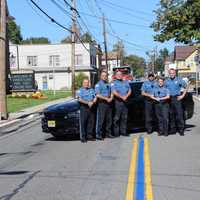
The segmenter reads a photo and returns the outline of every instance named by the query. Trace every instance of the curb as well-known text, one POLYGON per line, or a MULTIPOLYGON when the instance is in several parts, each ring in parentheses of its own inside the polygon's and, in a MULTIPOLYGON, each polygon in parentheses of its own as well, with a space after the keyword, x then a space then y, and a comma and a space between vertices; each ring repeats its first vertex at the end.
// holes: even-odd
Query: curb
POLYGON ((62 102, 70 100, 73 98, 71 97, 67 97, 69 98, 64 98, 56 100, 51 102, 47 102, 46 104, 42 104, 35 107, 35 110, 34 109, 34 107, 32 107, 33 111, 29 113, 23 114, 21 116, 14 118, 7 122, 0 124, 0 136, 10 133, 17 130, 18 129, 29 124, 38 119, 41 118, 40 114, 41 114, 43 110, 49 106, 60 103, 64 103, 62 102), (32 114, 33 116, 33 118, 29 120, 28 119, 32 114), (39 117, 34 117, 35 114, 39 114, 39 117), (25 121, 22 125, 22 122, 27 118, 28 121, 25 121))
POLYGON ((14 120, 14 122, 12 123, 8 123, 4 126, 0 127, 0 137, 4 136, 5 135, 13 132, 18 130, 19 129, 28 125, 40 119, 41 118, 40 114, 39 116, 34 116, 33 114, 33 117, 29 118, 29 116, 25 118, 21 119, 14 120))

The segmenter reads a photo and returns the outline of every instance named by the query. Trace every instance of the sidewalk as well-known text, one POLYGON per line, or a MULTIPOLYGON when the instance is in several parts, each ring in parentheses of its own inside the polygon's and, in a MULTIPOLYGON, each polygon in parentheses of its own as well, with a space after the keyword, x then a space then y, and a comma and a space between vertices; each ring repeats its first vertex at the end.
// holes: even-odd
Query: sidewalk
POLYGON ((200 101, 200 95, 196 96, 197 95, 193 95, 193 98, 196 100, 200 101))
POLYGON ((24 109, 18 112, 13 113, 9 113, 9 117, 8 120, 1 120, 0 123, 0 128, 6 126, 6 125, 10 125, 16 122, 21 121, 19 120, 29 116, 33 114, 43 112, 41 111, 51 105, 58 104, 56 103, 61 103, 66 101, 72 99, 72 97, 66 97, 68 98, 57 99, 59 100, 52 101, 36 106, 24 109))

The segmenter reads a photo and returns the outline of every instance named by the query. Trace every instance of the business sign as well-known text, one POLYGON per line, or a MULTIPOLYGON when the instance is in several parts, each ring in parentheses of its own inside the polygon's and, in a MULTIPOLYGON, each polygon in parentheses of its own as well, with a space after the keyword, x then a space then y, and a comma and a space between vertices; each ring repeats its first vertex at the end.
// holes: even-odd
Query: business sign
POLYGON ((13 72, 11 75, 11 85, 12 89, 10 90, 17 92, 26 92, 35 91, 35 73, 33 72, 13 72))

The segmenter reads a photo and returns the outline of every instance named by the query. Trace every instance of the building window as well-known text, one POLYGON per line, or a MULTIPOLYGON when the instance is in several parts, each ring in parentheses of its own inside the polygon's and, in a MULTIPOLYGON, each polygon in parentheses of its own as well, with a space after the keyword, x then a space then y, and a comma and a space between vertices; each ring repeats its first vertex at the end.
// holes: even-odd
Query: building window
POLYGON ((83 63, 83 57, 80 53, 79 55, 75 55, 75 65, 82 65, 83 63))
POLYGON ((37 56, 27 56, 27 65, 30 66, 37 66, 37 56))
POLYGON ((60 66, 60 56, 58 55, 53 55, 49 56, 49 66, 60 66))
POLYGON ((91 56, 90 59, 91 65, 96 66, 96 57, 95 56, 91 56))
POLYGON ((12 68, 16 67, 16 55, 15 57, 12 53, 10 56, 10 67, 12 68))

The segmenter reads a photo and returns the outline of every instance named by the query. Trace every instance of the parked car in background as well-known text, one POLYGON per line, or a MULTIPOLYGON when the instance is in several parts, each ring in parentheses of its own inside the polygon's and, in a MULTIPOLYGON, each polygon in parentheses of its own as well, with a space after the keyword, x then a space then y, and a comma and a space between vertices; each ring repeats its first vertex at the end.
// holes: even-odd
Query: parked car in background
MULTIPOLYGON (((42 114, 43 114, 41 122, 42 122, 42 128, 43 132, 49 133, 53 135, 53 136, 57 138, 62 137, 68 134, 79 134, 79 117, 80 112, 79 109, 80 105, 77 99, 74 99, 63 103, 57 104, 50 106, 44 110, 42 114)), ((131 81, 130 85, 133 91, 127 102, 128 108, 128 122, 127 127, 128 131, 132 133, 141 129, 144 129, 145 123, 144 99, 144 98, 141 94, 141 87, 143 82, 135 82, 131 81)), ((183 101, 183 104, 185 120, 192 118, 194 111, 194 104, 192 96, 192 93, 187 93, 183 101)))

